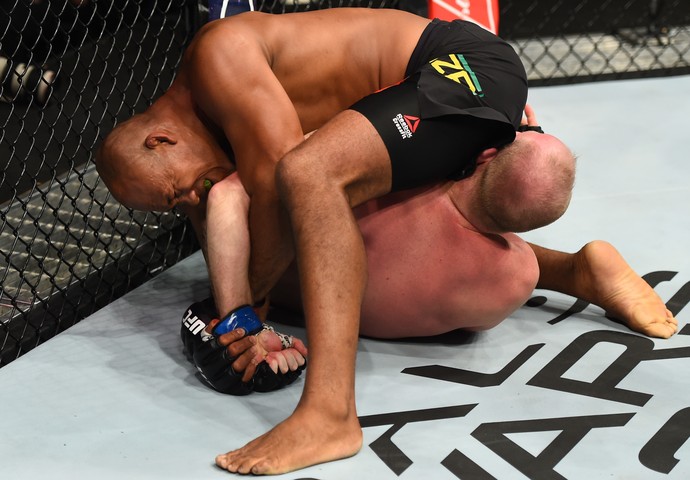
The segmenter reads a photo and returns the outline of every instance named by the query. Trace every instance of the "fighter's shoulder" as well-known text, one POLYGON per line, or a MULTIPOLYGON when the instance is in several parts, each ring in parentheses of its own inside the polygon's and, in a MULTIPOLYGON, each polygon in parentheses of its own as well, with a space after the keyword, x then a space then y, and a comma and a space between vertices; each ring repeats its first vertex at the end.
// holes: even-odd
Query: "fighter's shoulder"
POLYGON ((196 35, 187 52, 187 61, 204 63, 211 58, 216 58, 220 56, 226 61, 246 55, 260 53, 262 50, 263 38, 260 33, 262 29, 262 24, 270 21, 271 15, 260 12, 247 12, 242 14, 210 22, 202 27, 196 35))

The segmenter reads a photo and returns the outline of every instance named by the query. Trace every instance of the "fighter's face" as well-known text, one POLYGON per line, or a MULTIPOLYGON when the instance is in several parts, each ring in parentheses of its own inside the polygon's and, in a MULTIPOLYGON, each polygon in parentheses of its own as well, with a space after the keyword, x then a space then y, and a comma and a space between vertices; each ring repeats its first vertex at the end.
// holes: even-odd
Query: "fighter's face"
POLYGON ((109 187, 114 196, 124 205, 135 210, 150 211, 167 211, 177 207, 195 207, 205 201, 210 187, 232 173, 231 169, 215 165, 195 165, 182 162, 171 163, 160 168, 147 168, 132 166, 117 176, 115 181, 110 182, 109 187))

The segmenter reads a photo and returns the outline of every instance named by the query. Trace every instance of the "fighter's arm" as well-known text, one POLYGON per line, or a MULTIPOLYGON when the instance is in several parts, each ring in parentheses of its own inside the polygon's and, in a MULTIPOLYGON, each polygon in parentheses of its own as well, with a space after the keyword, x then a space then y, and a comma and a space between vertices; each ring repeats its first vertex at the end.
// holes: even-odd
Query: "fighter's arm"
POLYGON ((193 207, 178 207, 178 209, 189 221, 195 233, 205 258, 207 254, 206 241, 206 228, 205 207, 206 203, 204 200, 203 204, 193 207))
POLYGON ((264 296, 292 260, 292 247, 287 216, 282 212, 275 185, 275 166, 282 156, 303 140, 303 134, 299 119, 290 99, 271 69, 265 48, 251 32, 240 29, 216 29, 208 32, 196 43, 192 66, 194 73, 193 89, 195 100, 206 115, 215 123, 221 126, 233 149, 239 176, 251 199, 249 218, 252 259, 250 263, 250 278, 256 297, 264 296))

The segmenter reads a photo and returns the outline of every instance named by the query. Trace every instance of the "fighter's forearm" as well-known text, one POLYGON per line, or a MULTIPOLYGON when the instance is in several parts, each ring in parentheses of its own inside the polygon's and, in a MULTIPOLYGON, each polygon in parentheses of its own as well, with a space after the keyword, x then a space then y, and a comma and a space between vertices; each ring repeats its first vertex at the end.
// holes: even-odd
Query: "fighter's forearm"
POLYGON ((253 195, 249 213, 249 220, 251 236, 251 252, 249 268, 249 277, 253 298, 258 301, 264 298, 275 285, 284 273, 294 258, 294 249, 288 215, 276 197, 267 195, 253 195))
POLYGON ((208 261, 207 254, 207 241, 206 224, 205 207, 199 207, 195 208, 182 208, 178 209, 187 217, 192 227, 203 254, 206 261, 208 261))

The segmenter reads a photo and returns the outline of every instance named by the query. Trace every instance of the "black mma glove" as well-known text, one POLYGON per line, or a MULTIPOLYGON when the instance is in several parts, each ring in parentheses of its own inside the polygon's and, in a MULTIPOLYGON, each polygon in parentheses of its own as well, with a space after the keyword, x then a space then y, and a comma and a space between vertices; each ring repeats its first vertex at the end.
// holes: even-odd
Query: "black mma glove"
POLYGON ((190 362, 194 363, 193 356, 195 351, 203 344, 202 333, 207 326, 214 318, 218 318, 218 316, 213 298, 210 297, 202 301, 194 303, 187 308, 182 319, 182 324, 180 333, 183 346, 183 351, 186 357, 190 362))
MULTIPOLYGON (((253 391, 266 392, 276 390, 292 383, 299 377, 306 364, 293 371, 274 373, 265 361, 259 364, 252 378, 247 382, 242 382, 243 373, 234 371, 231 364, 237 359, 229 354, 227 347, 219 344, 218 336, 238 328, 244 328, 248 335, 257 335, 266 329, 274 330, 269 326, 261 323, 251 307, 243 306, 234 310, 220 323, 215 327, 212 334, 205 332, 206 327, 211 320, 218 317, 213 300, 210 298, 192 305, 186 311, 182 321, 181 336, 186 357, 195 365, 207 385, 219 392, 235 395, 246 395, 253 391)), ((280 338, 284 348, 291 348, 292 337, 275 332, 280 338)))

